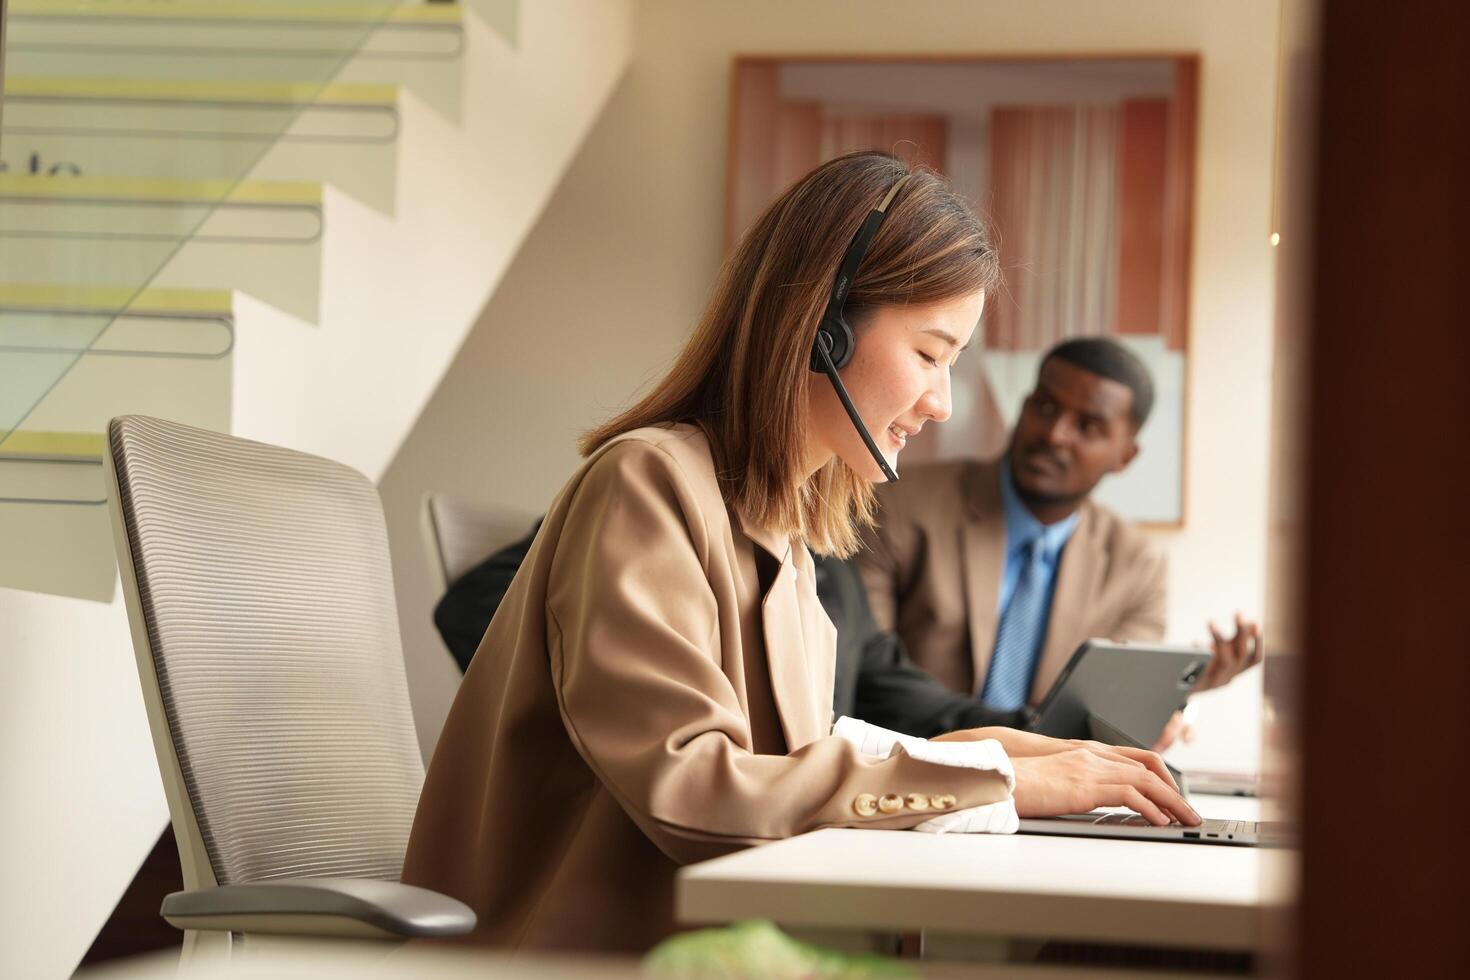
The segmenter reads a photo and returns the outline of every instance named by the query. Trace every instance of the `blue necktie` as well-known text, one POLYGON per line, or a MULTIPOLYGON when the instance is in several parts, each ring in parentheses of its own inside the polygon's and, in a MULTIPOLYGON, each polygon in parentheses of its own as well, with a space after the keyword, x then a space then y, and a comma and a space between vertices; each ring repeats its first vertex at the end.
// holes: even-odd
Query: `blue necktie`
POLYGON ((1000 710, 1017 710, 1025 705, 1034 671, 1039 641, 1046 629, 1047 581, 1045 562, 1044 535, 1037 535, 1022 553, 1023 567, 1015 589, 1000 619, 995 646, 981 694, 982 703, 1000 710))

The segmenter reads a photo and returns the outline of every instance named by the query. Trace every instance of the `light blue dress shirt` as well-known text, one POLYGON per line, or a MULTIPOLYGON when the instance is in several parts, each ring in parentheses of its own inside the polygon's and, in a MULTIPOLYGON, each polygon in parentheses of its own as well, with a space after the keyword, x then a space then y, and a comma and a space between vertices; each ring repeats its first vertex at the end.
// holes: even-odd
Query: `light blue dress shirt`
MULTIPOLYGON (((1003 616, 1016 588, 1024 564, 1026 552, 1035 538, 1042 537, 1046 598, 1043 615, 1049 621, 1051 602, 1062 551, 1080 521, 1080 512, 1074 513, 1065 519, 1052 525, 1044 525, 1034 516, 1020 499, 1013 483, 1009 461, 1002 464, 1001 489, 1005 521, 1005 555, 997 606, 997 622, 1003 616)), ((1041 622, 1035 630, 1036 642, 1031 654, 1032 674, 1045 640, 1046 622, 1041 622)), ((978 687, 983 688, 983 679, 978 687)))

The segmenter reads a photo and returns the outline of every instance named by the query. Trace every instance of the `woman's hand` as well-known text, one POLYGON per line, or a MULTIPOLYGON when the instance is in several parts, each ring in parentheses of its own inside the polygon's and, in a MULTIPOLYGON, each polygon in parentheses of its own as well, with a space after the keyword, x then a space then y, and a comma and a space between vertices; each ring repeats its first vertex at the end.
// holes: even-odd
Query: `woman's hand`
POLYGON ((1166 773, 1162 777, 1148 765, 1122 754, 1145 751, 1083 742, 1080 746, 1048 755, 1012 757, 1016 780, 1013 796, 1019 817, 1036 817, 1088 812, 1100 806, 1125 806, 1143 815, 1150 823, 1162 826, 1174 821, 1191 826, 1200 824, 1201 818, 1179 794, 1166 773))
POLYGON ((1178 788, 1159 754, 1148 750, 1089 741, 1057 739, 1005 727, 988 727, 948 733, 937 737, 933 741, 965 741, 996 739, 1011 758, 1016 774, 1015 800, 1020 816, 1044 816, 1087 812, 1099 806, 1128 806, 1158 825, 1170 823, 1171 818, 1194 826, 1200 818, 1178 792, 1178 788))
POLYGON ((1057 739, 1009 727, 993 726, 956 731, 936 736, 931 741, 975 741, 993 739, 999 742, 1010 757, 1050 755, 1076 747, 1079 743, 1072 740, 1057 739))
POLYGON ((947 733, 936 737, 931 741, 973 741, 993 739, 999 742, 1010 758, 1047 756, 1085 747, 1116 760, 1141 764, 1159 777, 1176 792, 1178 788, 1162 759, 1155 751, 1124 746, 1116 746, 1089 740, 1059 739, 1006 727, 987 727, 947 733))

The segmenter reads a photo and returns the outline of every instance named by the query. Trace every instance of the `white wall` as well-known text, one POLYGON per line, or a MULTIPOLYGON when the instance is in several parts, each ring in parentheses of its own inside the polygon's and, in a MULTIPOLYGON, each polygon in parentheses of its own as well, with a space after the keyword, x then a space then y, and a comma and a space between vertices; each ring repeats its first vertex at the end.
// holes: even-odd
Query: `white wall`
MULTIPOLYGON (((467 15, 458 116, 447 117, 406 92, 396 152, 396 207, 387 215, 329 187, 325 199, 326 231, 322 257, 320 317, 311 325, 257 303, 241 303, 234 360, 237 381, 232 406, 232 430, 239 435, 331 457, 378 480, 526 235, 628 62, 633 18, 631 0, 537 0, 520 8, 516 47, 510 47, 478 17, 467 15)), ((279 143, 259 166, 280 168, 274 157, 301 153, 299 147, 279 143)))
POLYGON ((946 173, 956 189, 982 209, 989 208, 987 189, 989 185, 989 120, 951 117, 946 173))
MULTIPOLYGON (((429 743, 452 697, 457 674, 433 631, 415 507, 429 489, 542 509, 577 462, 572 441, 668 365, 701 310, 721 258, 730 59, 738 53, 1202 53, 1200 135, 1191 310, 1186 527, 1159 536, 1171 559, 1170 633, 1180 641, 1201 638, 1205 619, 1263 606, 1272 269, 1267 242, 1273 124, 1277 2, 1262 0, 1225 4, 1209 0, 913 0, 901 9, 880 0, 750 0, 740 3, 644 0, 636 30, 634 64, 381 484, 388 512, 416 711, 429 743)), ((1256 753, 1258 697, 1248 681, 1204 700, 1199 741, 1187 754, 1198 761, 1251 761, 1256 753)))
POLYGON ((65 976, 75 968, 167 822, 167 810, 148 728, 122 600, 106 604, 0 588, 0 651, 6 676, 0 687, 0 900, 0 976, 29 978, 65 976))

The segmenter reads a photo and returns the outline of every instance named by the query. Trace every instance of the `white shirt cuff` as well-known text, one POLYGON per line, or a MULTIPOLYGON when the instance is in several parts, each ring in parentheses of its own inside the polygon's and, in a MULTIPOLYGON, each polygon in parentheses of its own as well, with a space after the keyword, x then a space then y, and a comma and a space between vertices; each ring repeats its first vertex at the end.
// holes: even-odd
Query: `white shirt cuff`
MULTIPOLYGON (((876 758, 888 758, 900 748, 911 757, 924 762, 1000 773, 1005 779, 1008 792, 1014 792, 1015 780, 1013 766, 998 740, 936 742, 899 733, 856 719, 844 716, 833 725, 833 734, 852 744, 864 755, 876 758)), ((981 806, 935 815, 912 829, 929 833, 1014 833, 1018 828, 1018 818, 1012 797, 981 806)))
POLYGON ((1011 834, 1018 831, 1019 821, 1013 798, 1008 797, 994 803, 941 814, 913 827, 915 831, 938 834, 949 833, 978 833, 1011 834))
POLYGON ((899 745, 913 758, 930 763, 997 772, 1004 776, 1008 791, 1014 791, 1015 779, 1013 767, 1000 742, 993 739, 970 741, 932 741, 896 732, 844 715, 834 724, 832 733, 854 745, 862 754, 876 758, 889 758, 899 745))

